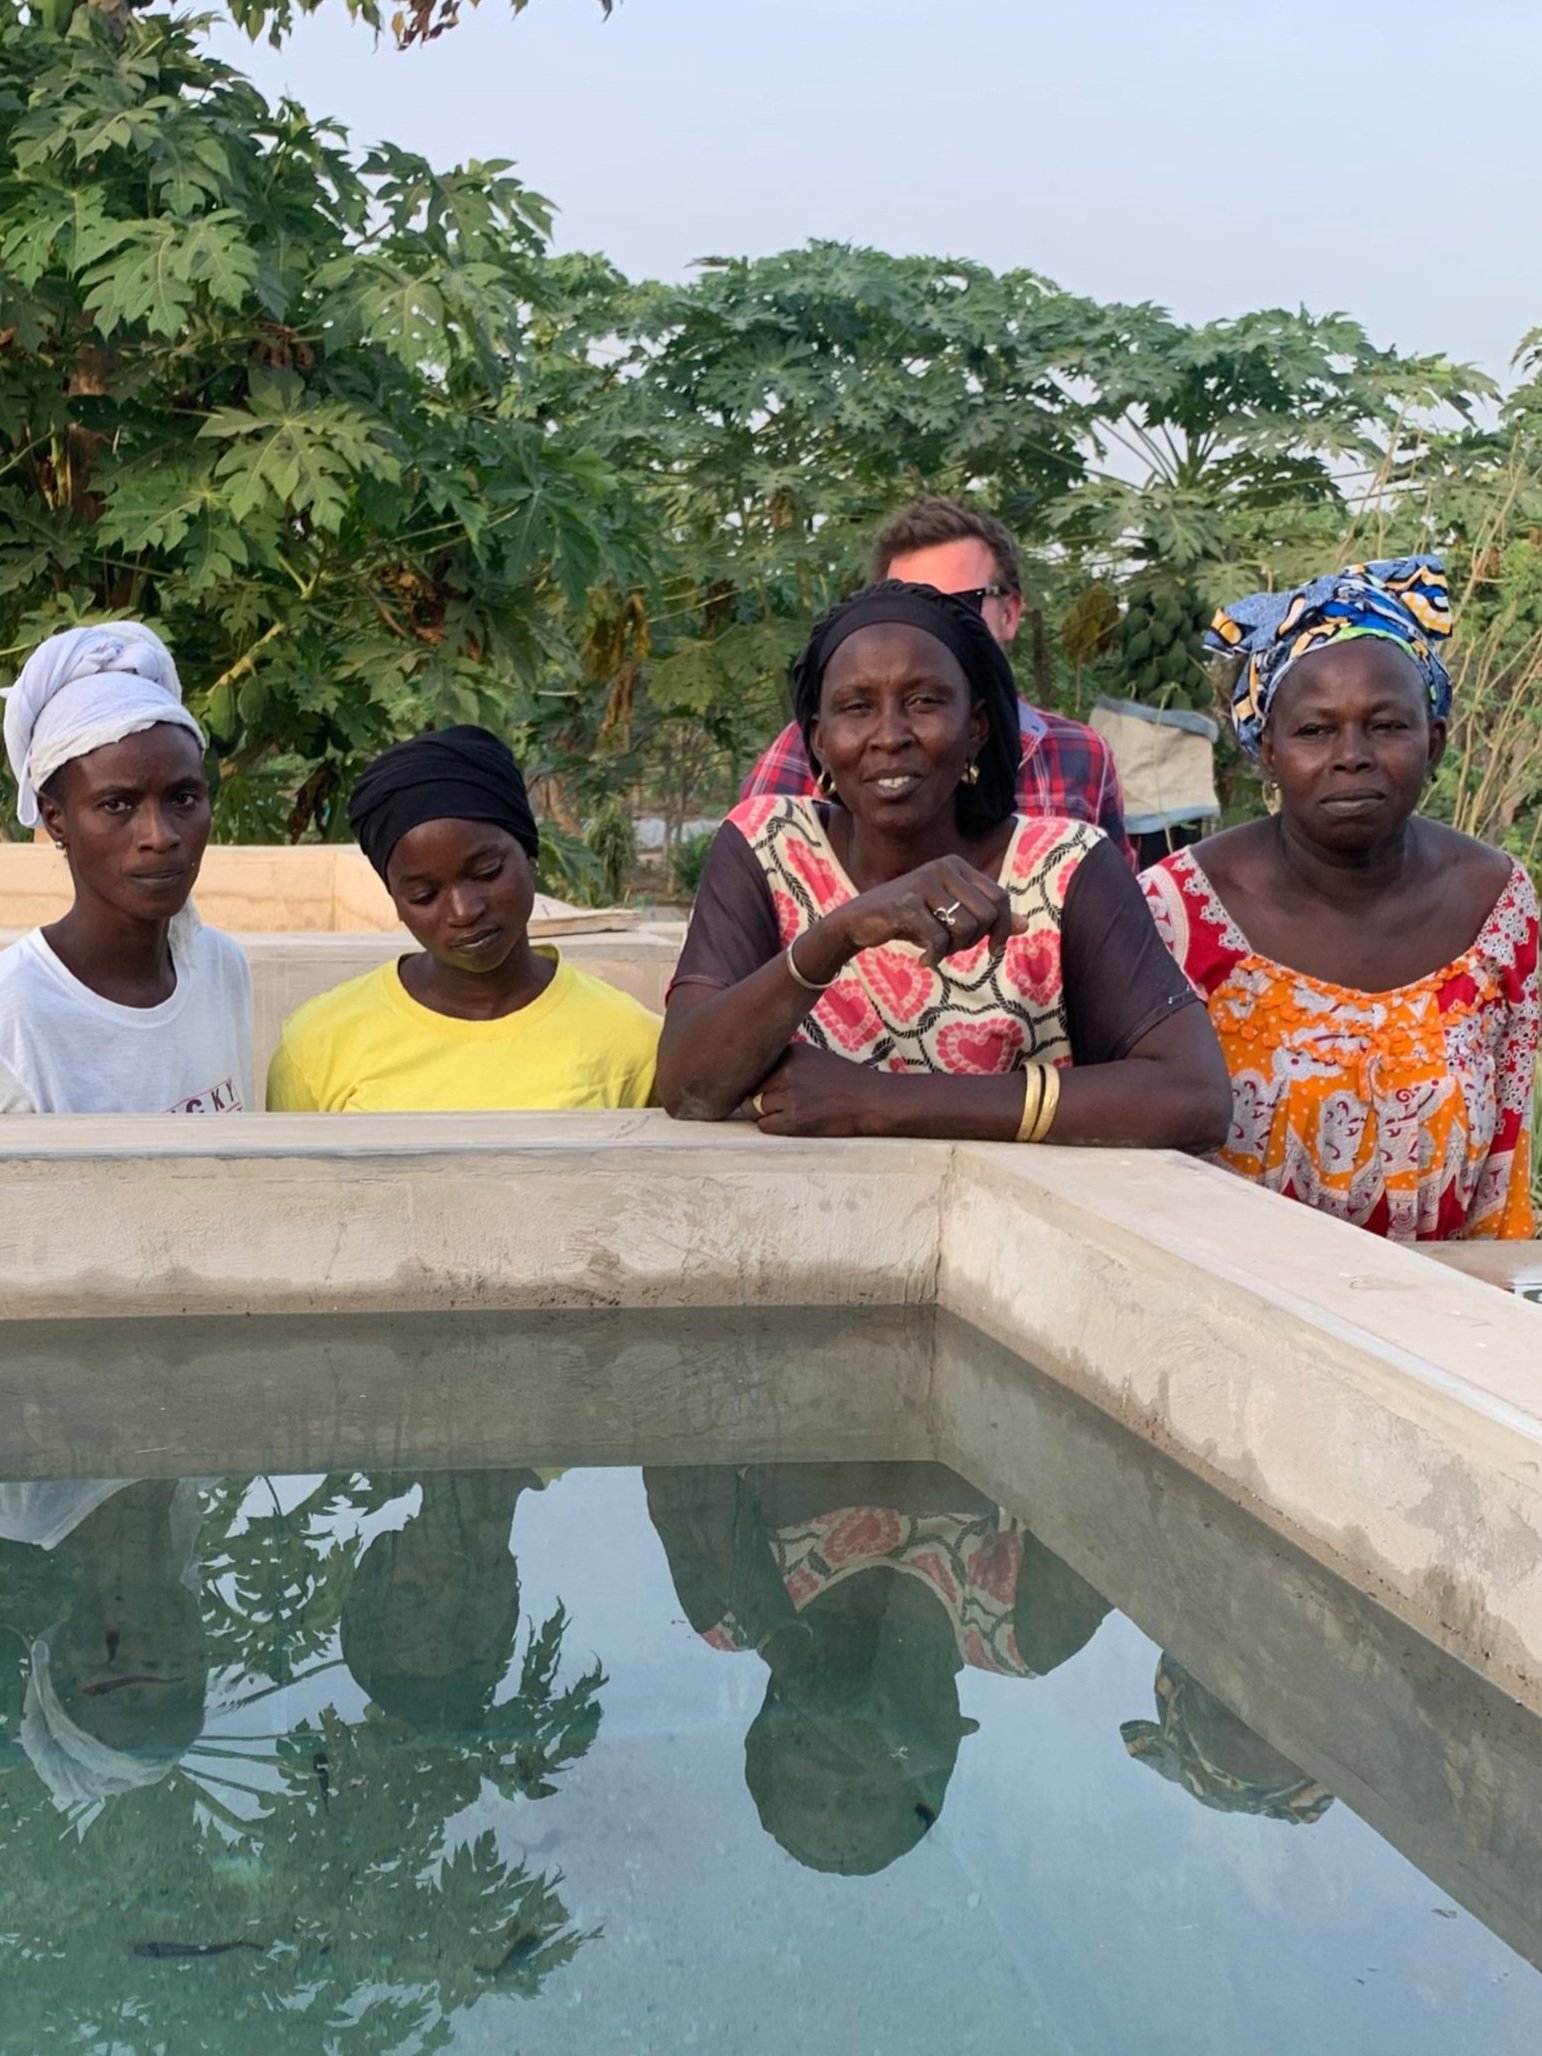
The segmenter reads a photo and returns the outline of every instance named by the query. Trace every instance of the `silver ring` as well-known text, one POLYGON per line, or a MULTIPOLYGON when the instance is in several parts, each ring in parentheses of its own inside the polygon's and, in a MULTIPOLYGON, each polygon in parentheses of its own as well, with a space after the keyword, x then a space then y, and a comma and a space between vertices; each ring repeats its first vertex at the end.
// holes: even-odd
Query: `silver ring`
POLYGON ((933 909, 934 917, 946 928, 951 931, 955 923, 955 918, 961 907, 961 902, 955 901, 947 907, 933 909))

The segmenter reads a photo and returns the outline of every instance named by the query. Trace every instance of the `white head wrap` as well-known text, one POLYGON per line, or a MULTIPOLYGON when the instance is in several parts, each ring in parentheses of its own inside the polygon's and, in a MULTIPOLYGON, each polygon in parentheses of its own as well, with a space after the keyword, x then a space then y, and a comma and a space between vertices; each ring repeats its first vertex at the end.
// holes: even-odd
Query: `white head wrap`
MULTIPOLYGON (((70 1813, 128 1791, 158 1783, 172 1774, 188 1745, 179 1740, 137 1753, 111 1748, 74 1720, 64 1707, 53 1680, 50 1639, 45 1634, 33 1640, 20 1732, 22 1746, 60 1811, 70 1813)), ((168 1520, 172 1558, 183 1560, 178 1582, 196 1595, 200 1587, 196 1545, 203 1512, 200 1487, 208 1480, 179 1479, 169 1505, 168 1520)), ((80 1481, 81 1508, 69 1528, 130 1481, 80 1481)), ((62 1536, 56 1531, 45 1547, 53 1547, 62 1536)))
POLYGON ((161 723, 184 727, 204 745, 202 729, 183 705, 180 683, 171 653, 151 629, 132 621, 64 631, 39 644, 5 695, 4 734, 6 752, 18 789, 18 813, 23 826, 34 827, 41 818, 36 793, 65 763, 161 723))
POLYGON ((181 1743, 159 1755, 142 1756, 111 1748, 77 1724, 65 1711, 52 1681, 50 1647, 45 1637, 34 1640, 20 1732, 21 1744, 60 1811, 68 1811, 161 1781, 171 1774, 183 1752, 181 1743))
POLYGON ((0 1539, 27 1543, 52 1551, 95 1509, 124 1488, 129 1481, 66 1479, 0 1483, 0 1539))

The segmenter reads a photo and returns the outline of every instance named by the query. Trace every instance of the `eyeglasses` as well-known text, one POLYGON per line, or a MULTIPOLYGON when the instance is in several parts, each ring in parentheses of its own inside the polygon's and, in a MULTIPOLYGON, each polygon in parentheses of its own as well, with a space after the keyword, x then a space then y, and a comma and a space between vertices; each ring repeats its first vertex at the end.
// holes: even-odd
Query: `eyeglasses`
POLYGON ((987 585, 953 592, 949 595, 964 604, 977 614, 983 614, 984 603, 988 599, 1003 599, 1009 597, 1008 589, 999 585, 987 585))

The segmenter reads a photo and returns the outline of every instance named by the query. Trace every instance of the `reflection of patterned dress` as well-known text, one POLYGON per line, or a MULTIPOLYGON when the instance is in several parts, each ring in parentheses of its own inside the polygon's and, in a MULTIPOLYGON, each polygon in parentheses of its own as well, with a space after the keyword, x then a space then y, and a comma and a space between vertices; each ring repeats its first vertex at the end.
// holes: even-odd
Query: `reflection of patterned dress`
MULTIPOLYGON (((1022 1527, 1003 1511, 970 1517, 944 1513, 912 1514, 874 1505, 838 1510, 769 1532, 775 1563, 789 1597, 799 1613, 822 1594, 855 1574, 880 1566, 922 1580, 947 1611, 962 1660, 973 1668, 1021 1677, 1035 1675, 1018 1650, 1014 1612, 1024 1549, 1022 1527)), ((748 1646, 743 1626, 730 1615, 703 1637, 714 1647, 730 1652, 748 1646)))
POLYGON ((1189 1792, 1201 1804, 1222 1812, 1257 1815, 1276 1821, 1310 1825, 1319 1820, 1333 1803, 1332 1793, 1272 1748, 1165 1653, 1155 1679, 1158 1721, 1133 1720, 1121 1723, 1121 1735, 1128 1753, 1189 1792))
MULTIPOLYGON (((1069 1062, 1070 1050, 1059 936, 1066 895, 1078 865, 1103 838, 1094 827, 1060 818, 1018 818, 999 875, 1027 928, 994 957, 983 940, 933 971, 915 946, 897 941, 864 951, 850 962, 806 1018, 796 1038, 888 1071, 982 1075, 1008 1072, 1030 1061, 1069 1062)), ((767 877, 783 946, 857 895, 836 857, 812 803, 795 799, 763 799, 744 802, 729 815, 767 877)))
POLYGON ((1254 953, 1210 885, 1194 853, 1185 850, 1153 867, 1141 879, 1166 944, 1208 1006, 1233 1080, 1233 1127, 1219 1160, 1238 1173, 1310 1206, 1398 1241, 1530 1237, 1536 1229, 1529 1197, 1531 1092, 1538 1037, 1538 903, 1531 882, 1519 864, 1471 946, 1455 961, 1411 985, 1369 994, 1311 978, 1254 953))

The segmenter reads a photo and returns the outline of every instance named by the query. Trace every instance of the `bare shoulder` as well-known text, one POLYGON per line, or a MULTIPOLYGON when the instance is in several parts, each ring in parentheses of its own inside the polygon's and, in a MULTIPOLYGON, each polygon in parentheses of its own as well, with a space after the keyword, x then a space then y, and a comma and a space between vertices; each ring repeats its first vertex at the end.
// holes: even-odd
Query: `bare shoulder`
POLYGON ((1278 838, 1273 821, 1268 817, 1252 820, 1219 832, 1191 846, 1190 853, 1216 892, 1225 900, 1229 890, 1246 894, 1265 885, 1278 860, 1278 838))
POLYGON ((1432 868, 1459 881, 1462 890, 1491 907, 1509 883, 1515 871, 1515 861, 1505 851, 1421 815, 1418 826, 1427 859, 1432 868))

